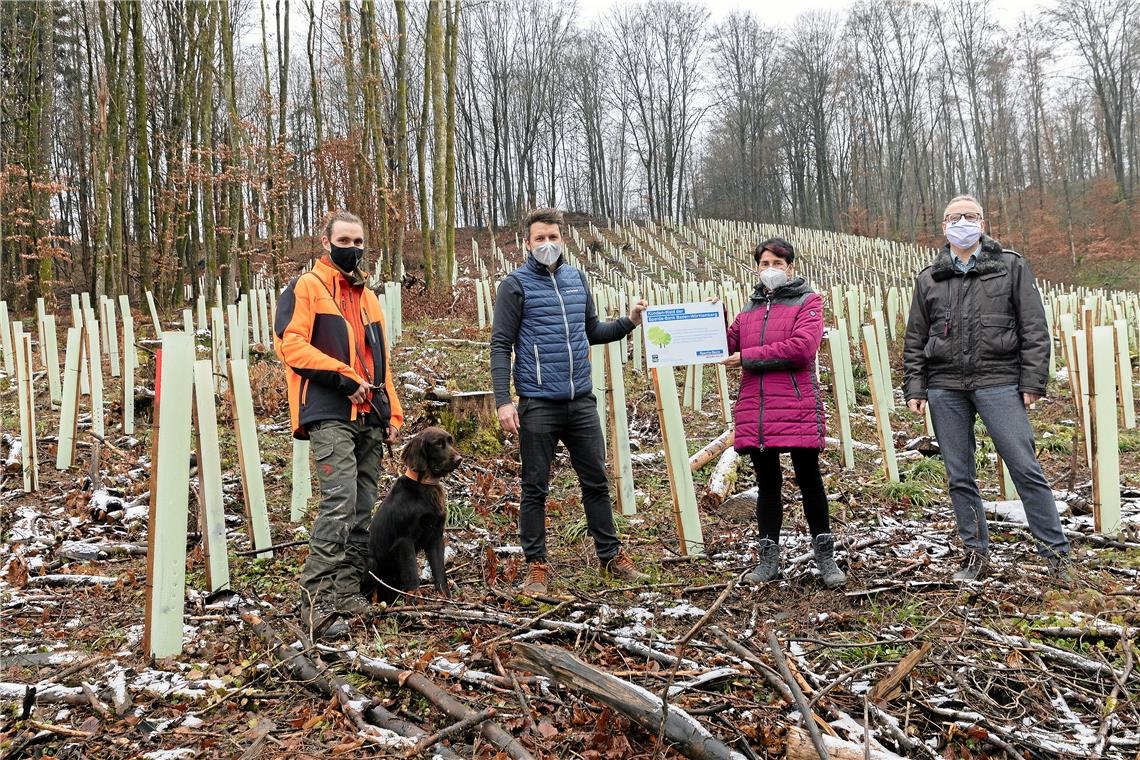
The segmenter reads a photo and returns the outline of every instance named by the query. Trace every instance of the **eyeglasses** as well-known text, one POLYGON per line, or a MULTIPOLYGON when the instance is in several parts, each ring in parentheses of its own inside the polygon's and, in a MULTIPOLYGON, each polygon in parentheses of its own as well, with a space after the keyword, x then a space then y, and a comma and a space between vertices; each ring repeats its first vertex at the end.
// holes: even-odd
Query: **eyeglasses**
POLYGON ((945 214, 943 222, 953 223, 964 219, 969 222, 978 222, 982 220, 983 217, 981 213, 968 212, 966 213, 957 213, 945 214))

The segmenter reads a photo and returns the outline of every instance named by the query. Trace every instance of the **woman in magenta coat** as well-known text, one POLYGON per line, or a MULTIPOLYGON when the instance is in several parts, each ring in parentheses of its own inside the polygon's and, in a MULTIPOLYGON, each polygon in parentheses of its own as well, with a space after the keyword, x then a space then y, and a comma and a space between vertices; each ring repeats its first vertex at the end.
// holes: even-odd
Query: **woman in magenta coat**
POLYGON ((847 578, 834 562, 834 543, 829 524, 828 504, 819 465, 819 454, 825 443, 825 414, 815 372, 816 355, 822 340, 824 322, 821 297, 801 278, 795 276, 793 245, 779 237, 759 243, 754 252, 759 280, 748 303, 729 328, 727 366, 743 368, 739 394, 735 407, 735 450, 751 456, 758 485, 759 563, 744 579, 754 583, 768 582, 779 575, 779 536, 783 516, 780 453, 789 453, 803 499, 805 515, 810 528, 816 564, 827 588, 841 586, 847 578))

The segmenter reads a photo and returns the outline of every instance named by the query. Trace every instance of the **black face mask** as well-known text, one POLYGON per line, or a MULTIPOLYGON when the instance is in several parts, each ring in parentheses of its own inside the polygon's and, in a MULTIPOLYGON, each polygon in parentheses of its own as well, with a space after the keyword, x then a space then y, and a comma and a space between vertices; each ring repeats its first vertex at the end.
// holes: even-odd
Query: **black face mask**
POLYGON ((351 273, 356 270, 364 256, 364 249, 359 247, 342 247, 330 242, 330 257, 332 261, 342 272, 351 273))

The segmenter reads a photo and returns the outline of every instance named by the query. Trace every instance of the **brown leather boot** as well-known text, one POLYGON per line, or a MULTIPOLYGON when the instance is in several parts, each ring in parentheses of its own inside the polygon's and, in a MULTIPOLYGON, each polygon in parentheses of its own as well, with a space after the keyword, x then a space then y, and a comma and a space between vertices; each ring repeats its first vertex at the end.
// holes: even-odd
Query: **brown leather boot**
POLYGON ((524 583, 520 590, 520 594, 527 596, 545 596, 548 591, 547 581, 550 570, 548 563, 535 561, 527 563, 527 575, 524 583))
POLYGON ((644 583, 650 581, 650 576, 638 570, 633 561, 622 549, 618 554, 607 560, 600 560, 601 570, 603 576, 627 581, 633 583, 644 583))

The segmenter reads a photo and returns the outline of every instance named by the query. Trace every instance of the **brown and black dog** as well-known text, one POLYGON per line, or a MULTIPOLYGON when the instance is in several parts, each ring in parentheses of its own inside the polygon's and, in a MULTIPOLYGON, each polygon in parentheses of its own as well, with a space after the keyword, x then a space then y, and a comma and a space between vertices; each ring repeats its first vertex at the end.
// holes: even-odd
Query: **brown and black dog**
POLYGON ((403 592, 414 592, 420 584, 420 572, 417 557, 422 550, 427 558, 435 588, 445 597, 450 596, 444 565, 444 532, 446 520, 446 499, 440 481, 460 465, 463 460, 454 447, 454 439, 447 431, 437 427, 428 427, 407 444, 402 453, 402 461, 406 468, 373 516, 370 527, 368 567, 361 581, 361 592, 372 602, 392 602, 403 592))

